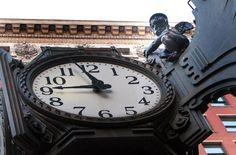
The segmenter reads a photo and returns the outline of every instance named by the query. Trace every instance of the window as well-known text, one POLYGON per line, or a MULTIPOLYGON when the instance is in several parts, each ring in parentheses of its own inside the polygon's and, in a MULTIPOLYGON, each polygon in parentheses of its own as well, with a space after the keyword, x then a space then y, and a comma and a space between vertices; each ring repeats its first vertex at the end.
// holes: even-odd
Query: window
POLYGON ((211 130, 213 131, 213 128, 209 122, 205 114, 204 117, 205 121, 211 130))
POLYGON ((227 105, 227 103, 224 98, 225 97, 221 97, 214 99, 211 101, 211 105, 217 107, 222 107, 227 105))
POLYGON ((226 155, 226 154, 224 150, 225 149, 223 149, 221 144, 213 143, 207 143, 203 144, 203 146, 207 154, 208 155, 226 155))
POLYGON ((220 117, 223 124, 228 132, 236 132, 236 116, 232 117, 228 116, 226 117, 220 117))

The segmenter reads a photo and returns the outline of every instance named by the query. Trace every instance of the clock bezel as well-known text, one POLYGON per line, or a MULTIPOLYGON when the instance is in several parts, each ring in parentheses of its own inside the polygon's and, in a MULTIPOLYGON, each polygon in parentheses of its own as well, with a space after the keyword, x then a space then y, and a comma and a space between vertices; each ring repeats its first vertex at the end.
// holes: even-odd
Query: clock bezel
POLYGON ((171 110, 175 96, 174 90, 168 79, 155 68, 147 64, 128 58, 118 56, 114 56, 102 54, 75 53, 70 55, 62 54, 50 57, 50 59, 42 59, 31 64, 21 71, 18 81, 19 81, 19 89, 21 93, 22 99, 33 109, 40 113, 58 120, 68 121, 74 123, 89 125, 100 125, 104 126, 109 125, 122 126, 134 124, 138 124, 146 122, 149 122, 153 120, 157 120, 162 114, 167 112, 171 110), (45 103, 40 100, 34 93, 32 89, 32 83, 34 79, 38 74, 47 69, 57 65, 74 62, 76 61, 91 62, 96 62, 109 63, 118 65, 133 69, 145 75, 157 83, 159 87, 161 94, 160 101, 156 107, 146 112, 132 116, 123 117, 107 118, 90 117, 86 116, 81 116, 63 111, 56 108, 52 107, 45 103))

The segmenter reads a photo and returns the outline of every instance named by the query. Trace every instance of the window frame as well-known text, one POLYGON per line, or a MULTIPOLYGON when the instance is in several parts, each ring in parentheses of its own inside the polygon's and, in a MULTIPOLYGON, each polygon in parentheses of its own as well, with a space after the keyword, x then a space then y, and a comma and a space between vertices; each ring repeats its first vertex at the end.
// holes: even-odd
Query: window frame
POLYGON ((236 115, 230 116, 220 115, 222 116, 219 116, 221 121, 227 132, 236 132, 236 115))
POLYGON ((216 100, 212 100, 210 103, 211 106, 214 107, 225 107, 229 105, 225 97, 224 96, 220 96, 222 97, 218 97, 216 100), (220 99, 222 100, 219 100, 220 99))
POLYGON ((204 149, 204 150, 206 153, 206 155, 227 155, 227 154, 221 142, 203 142, 202 145, 204 149), (213 150, 214 148, 215 150, 215 151, 213 150))

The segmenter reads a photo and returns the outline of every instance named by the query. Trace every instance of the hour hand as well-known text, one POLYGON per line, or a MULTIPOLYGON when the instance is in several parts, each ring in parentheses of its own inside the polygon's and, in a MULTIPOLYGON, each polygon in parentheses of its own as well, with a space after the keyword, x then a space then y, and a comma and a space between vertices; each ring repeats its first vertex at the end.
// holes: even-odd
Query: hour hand
POLYGON ((100 89, 106 89, 111 88, 111 85, 107 84, 103 84, 105 83, 103 81, 98 79, 88 72, 82 67, 76 63, 74 64, 79 67, 86 75, 87 77, 88 75, 88 77, 92 82, 92 84, 94 88, 95 89, 99 90, 100 89))

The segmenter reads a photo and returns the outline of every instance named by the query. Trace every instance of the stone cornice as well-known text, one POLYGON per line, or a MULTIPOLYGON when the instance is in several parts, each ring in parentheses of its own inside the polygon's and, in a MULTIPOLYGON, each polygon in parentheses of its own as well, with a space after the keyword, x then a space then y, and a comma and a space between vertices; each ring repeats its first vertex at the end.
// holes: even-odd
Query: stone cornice
MULTIPOLYGON (((138 44, 136 45, 144 44, 148 44, 155 37, 151 31, 151 30, 147 22, 131 21, 108 21, 70 20, 56 20, 34 19, 0 19, 0 43, 21 43, 25 42, 28 43, 32 43, 65 44, 63 43, 72 44, 130 44, 138 44)), ((175 23, 169 23, 173 25, 175 23)))
POLYGON ((45 24, 53 24, 51 23, 58 24, 66 24, 85 25, 105 25, 117 25, 122 26, 127 25, 148 26, 149 26, 147 22, 137 21, 113 21, 95 20, 64 20, 46 19, 23 19, 5 18, 0 18, 0 23, 12 23, 31 24, 40 24, 38 23, 45 24))
POLYGON ((46 20, 26 19, 0 19, 0 34, 5 34, 7 35, 12 34, 21 35, 19 34, 30 35, 38 35, 34 37, 41 35, 48 37, 47 35, 55 35, 54 37, 61 35, 82 35, 89 36, 93 37, 97 35, 100 36, 108 36, 112 37, 123 36, 121 37, 128 36, 135 36, 135 37, 139 36, 141 37, 152 36, 151 30, 147 23, 143 22, 123 21, 88 21, 82 20, 84 21, 72 20, 46 20))

